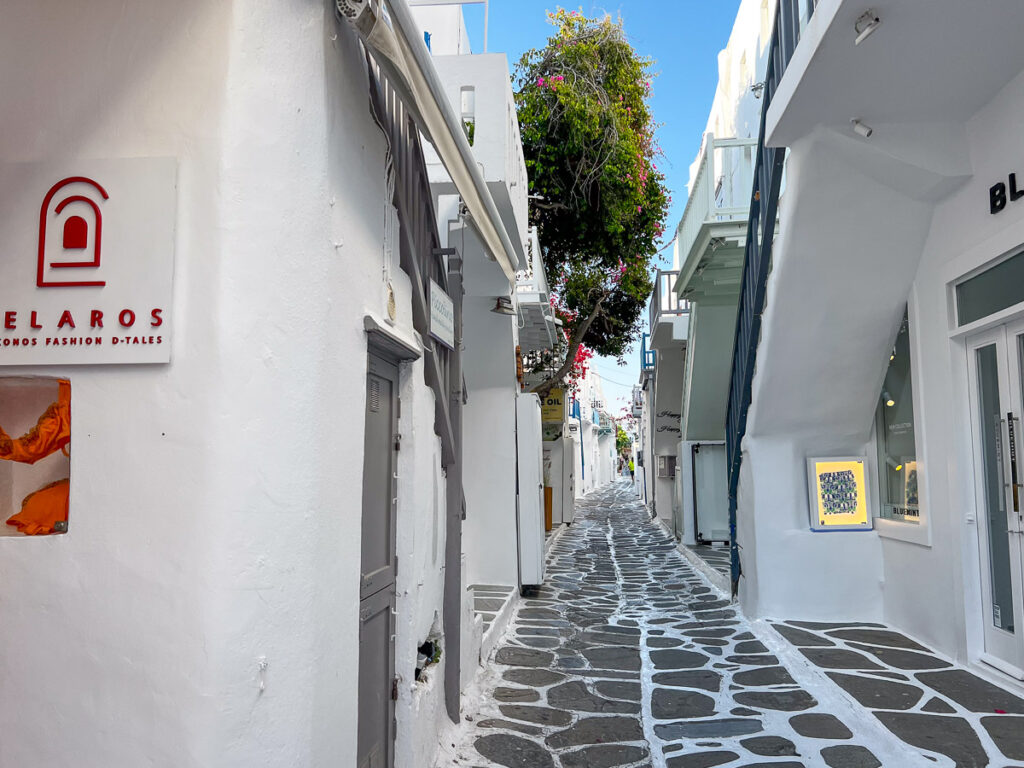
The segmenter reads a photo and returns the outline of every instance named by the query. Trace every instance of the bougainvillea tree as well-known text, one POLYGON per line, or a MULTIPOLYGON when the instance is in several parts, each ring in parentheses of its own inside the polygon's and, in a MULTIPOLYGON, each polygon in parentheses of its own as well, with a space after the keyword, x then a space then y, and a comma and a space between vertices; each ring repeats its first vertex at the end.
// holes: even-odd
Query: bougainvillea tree
POLYGON ((578 377, 590 354, 622 356, 640 332, 643 309, 652 290, 652 263, 670 202, 663 175, 657 169, 658 150, 650 104, 653 61, 638 55, 626 38, 622 24, 608 16, 593 19, 561 9, 548 17, 556 30, 545 47, 526 52, 516 68, 516 103, 531 190, 530 219, 538 227, 556 315, 563 322, 563 344, 545 364, 544 380, 534 389, 542 395, 566 381, 578 377))

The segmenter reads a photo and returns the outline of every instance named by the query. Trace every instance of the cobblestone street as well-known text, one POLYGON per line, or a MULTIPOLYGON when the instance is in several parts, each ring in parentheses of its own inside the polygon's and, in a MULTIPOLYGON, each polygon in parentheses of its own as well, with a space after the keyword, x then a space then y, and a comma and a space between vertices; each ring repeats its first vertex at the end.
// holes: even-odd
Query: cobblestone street
POLYGON ((1012 766, 1009 759, 1023 760, 1024 701, 963 670, 935 671, 951 666, 906 638, 879 625, 837 625, 748 622, 691 567, 659 525, 651 521, 624 482, 584 498, 574 522, 551 547, 547 581, 537 597, 523 600, 506 634, 482 672, 477 696, 469 698, 463 723, 438 766, 503 766, 510 768, 612 768, 744 766, 871 768, 878 766, 1012 766), (915 681, 898 670, 925 669, 915 681))

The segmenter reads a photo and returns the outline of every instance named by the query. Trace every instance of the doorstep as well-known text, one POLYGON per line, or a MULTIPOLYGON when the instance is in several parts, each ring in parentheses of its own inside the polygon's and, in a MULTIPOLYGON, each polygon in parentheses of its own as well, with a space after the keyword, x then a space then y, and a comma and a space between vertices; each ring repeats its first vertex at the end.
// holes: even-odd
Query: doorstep
POLYGON ((517 600, 518 594, 515 587, 502 585, 472 585, 468 588, 472 594, 474 616, 480 616, 483 626, 480 654, 480 659, 486 659, 494 645, 497 638, 500 637, 507 625, 512 612, 512 608, 517 600))
POLYGON ((551 530, 545 533, 545 542, 544 546, 545 556, 547 556, 551 548, 554 544, 561 536, 569 526, 571 524, 561 523, 553 526, 551 530))
MULTIPOLYGON (((727 595, 731 595, 731 580, 730 549, 728 545, 715 546, 709 545, 696 545, 692 546, 676 541, 676 546, 678 550, 688 561, 698 571, 718 590, 727 595)), ((671 538, 675 538, 666 524, 659 518, 654 519, 671 538)))

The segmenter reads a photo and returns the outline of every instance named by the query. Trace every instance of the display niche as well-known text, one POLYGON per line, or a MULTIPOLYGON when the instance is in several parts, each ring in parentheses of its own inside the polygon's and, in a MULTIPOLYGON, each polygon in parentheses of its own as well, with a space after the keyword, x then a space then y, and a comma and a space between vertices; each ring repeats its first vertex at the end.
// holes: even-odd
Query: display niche
POLYGON ((920 469, 916 448, 908 315, 905 311, 890 357, 876 413, 876 425, 881 502, 879 512, 881 518, 913 525, 920 525, 919 480, 920 469))
POLYGON ((71 419, 70 415, 71 385, 67 379, 40 377, 0 377, 0 522, 0 536, 33 536, 66 533, 68 528, 70 469, 71 419))

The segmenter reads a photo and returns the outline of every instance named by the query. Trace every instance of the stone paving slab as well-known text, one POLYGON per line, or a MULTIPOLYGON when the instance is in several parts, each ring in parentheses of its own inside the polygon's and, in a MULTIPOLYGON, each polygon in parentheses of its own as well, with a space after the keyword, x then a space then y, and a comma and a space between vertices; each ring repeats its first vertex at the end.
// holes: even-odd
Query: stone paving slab
POLYGON ((827 670, 827 676, 862 705, 870 710, 886 728, 909 746, 939 761, 944 758, 959 768, 1009 768, 1011 761, 1024 759, 1024 699, 964 669, 960 669, 911 638, 877 624, 832 624, 789 621, 771 623, 774 629, 813 663, 827 670), (847 664, 840 673, 837 661, 852 654, 873 659, 872 666, 847 664))
POLYGON ((928 650, 878 624, 789 622, 757 630, 688 563, 623 482, 593 493, 578 504, 576 519, 550 548, 547 580, 534 597, 522 600, 511 624, 478 679, 479 695, 468 697, 464 720, 446 745, 436 768, 696 768, 819 767, 840 768, 988 766, 1010 768, 1024 753, 1023 721, 1014 702, 1000 698, 1007 714, 982 711, 977 701, 993 694, 937 665, 928 650), (852 702, 862 696, 875 716, 852 702), (942 746, 951 736, 959 741, 956 749, 942 746))

